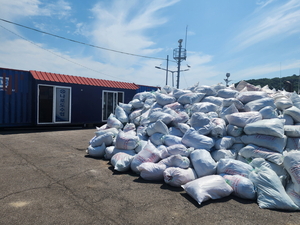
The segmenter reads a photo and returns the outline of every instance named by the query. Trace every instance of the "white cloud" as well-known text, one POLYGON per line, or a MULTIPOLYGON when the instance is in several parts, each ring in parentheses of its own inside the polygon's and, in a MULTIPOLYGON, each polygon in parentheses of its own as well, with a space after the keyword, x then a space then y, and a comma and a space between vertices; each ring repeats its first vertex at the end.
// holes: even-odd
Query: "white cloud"
POLYGON ((0 0, 0 6, 1 4, 0 10, 0 14, 3 19, 9 19, 22 17, 27 16, 34 16, 39 14, 39 5, 41 4, 39 0, 22 0, 14 1, 0 0))
MULTIPOLYGON (((120 51, 132 53, 140 55, 153 55, 162 50, 159 48, 155 48, 155 42, 150 39, 146 34, 150 29, 167 22, 166 18, 157 15, 157 12, 161 9, 176 3, 178 0, 169 1, 165 0, 155 0, 148 3, 135 0, 113 0, 110 5, 97 4, 92 10, 95 20, 94 25, 90 34, 94 42, 98 45, 103 47, 120 51)), ((101 59, 116 65, 129 66, 137 63, 138 59, 127 55, 123 55, 116 53, 106 52, 101 52, 104 57, 101 59)))
POLYGON ((71 7, 69 3, 63 0, 58 0, 57 2, 53 3, 47 3, 47 1, 33 0, 14 0, 10 1, 4 0, 0 0, 0 14, 3 19, 16 19, 29 16, 50 16, 55 15, 59 17, 60 18, 68 16, 71 10, 71 7))
MULTIPOLYGON (((234 42, 238 43, 237 48, 238 50, 242 50, 260 42, 265 41, 271 38, 286 37, 296 32, 300 32, 300 2, 297 0, 291 0, 285 4, 274 7, 269 10, 261 11, 253 13, 253 17, 245 27, 244 31, 237 36, 234 42)), ((264 5, 271 3, 273 1, 267 1, 264 5)))

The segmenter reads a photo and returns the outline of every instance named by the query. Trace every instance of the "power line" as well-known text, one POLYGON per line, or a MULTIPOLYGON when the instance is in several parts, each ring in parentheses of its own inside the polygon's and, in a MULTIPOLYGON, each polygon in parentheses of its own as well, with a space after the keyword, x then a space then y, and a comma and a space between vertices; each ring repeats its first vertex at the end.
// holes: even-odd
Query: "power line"
POLYGON ((58 35, 52 34, 48 32, 46 32, 33 28, 23 25, 10 21, 0 18, 0 20, 8 23, 12 24, 28 29, 45 34, 55 37, 59 38, 73 42, 92 47, 97 48, 104 50, 115 52, 117 53, 129 55, 139 57, 152 59, 161 60, 165 60, 167 59, 153 57, 140 55, 126 52, 115 50, 98 46, 82 42, 68 38, 63 37, 58 35))
POLYGON ((6 28, 1 25, 0 26, 1 27, 6 30, 17 36, 34 45, 57 56, 63 59, 80 66, 90 70, 94 72, 96 72, 106 76, 111 77, 128 82, 135 83, 133 82, 128 80, 122 79, 121 78, 112 76, 96 70, 90 68, 78 63, 68 59, 60 55, 53 52, 48 49, 46 49, 27 39, 18 34, 17 34, 14 32, 6 28))

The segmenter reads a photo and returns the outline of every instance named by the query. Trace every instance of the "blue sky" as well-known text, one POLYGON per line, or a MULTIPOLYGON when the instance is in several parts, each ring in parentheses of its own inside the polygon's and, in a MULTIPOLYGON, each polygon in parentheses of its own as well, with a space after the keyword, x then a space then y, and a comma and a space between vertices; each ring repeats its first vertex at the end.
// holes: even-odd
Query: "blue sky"
MULTIPOLYGON (((130 82, 138 84, 157 86, 164 86, 166 82, 166 71, 156 69, 155 65, 166 69, 166 59, 169 54, 169 70, 177 71, 177 65, 173 58, 173 49, 178 48, 178 40, 183 39, 183 45, 187 51, 187 59, 181 63, 181 69, 187 69, 190 64, 190 70, 180 74, 180 88, 186 88, 199 82, 200 85, 214 85, 218 83, 224 83, 225 73, 230 73, 231 83, 251 79, 282 77, 299 74, 300 64, 300 0, 225 0, 97 0, 81 1, 59 0, 0 0, 0 18, 70 39, 104 48, 147 57, 139 57, 96 48, 72 42, 23 28, 0 20, 0 67, 27 70, 34 70, 103 79, 130 82)), ((168 85, 172 86, 171 72, 168 78, 168 85)), ((176 87, 177 74, 175 72, 174 83, 176 87)))

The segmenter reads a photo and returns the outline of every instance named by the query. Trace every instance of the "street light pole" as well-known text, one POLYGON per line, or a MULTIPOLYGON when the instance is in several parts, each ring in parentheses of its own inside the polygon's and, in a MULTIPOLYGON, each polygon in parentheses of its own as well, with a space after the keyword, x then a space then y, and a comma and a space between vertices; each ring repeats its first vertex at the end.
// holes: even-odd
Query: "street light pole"
MULTIPOLYGON (((160 66, 155 66, 155 68, 163 70, 167 72, 167 73, 170 72, 172 73, 172 87, 174 87, 174 73, 178 73, 178 71, 172 71, 164 68, 158 67, 160 66)), ((185 70, 180 70, 180 72, 188 71, 190 69, 183 69, 185 70)))
POLYGON ((168 83, 168 67, 169 55, 167 55, 167 62, 166 75, 166 86, 168 83))

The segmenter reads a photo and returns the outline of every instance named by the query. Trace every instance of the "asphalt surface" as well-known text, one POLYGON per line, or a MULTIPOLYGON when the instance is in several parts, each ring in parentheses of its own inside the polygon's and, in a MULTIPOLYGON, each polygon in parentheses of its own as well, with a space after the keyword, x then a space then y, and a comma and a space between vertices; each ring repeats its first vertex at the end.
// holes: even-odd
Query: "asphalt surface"
POLYGON ((1 160, 0 169, 0 224, 10 225, 43 224, 138 224, 226 224, 232 225, 237 224, 300 224, 300 212, 288 212, 277 210, 260 209, 257 203, 232 196, 216 200, 210 200, 199 205, 181 188, 175 188, 161 182, 147 182, 134 173, 127 172, 125 173, 115 172, 108 160, 88 158, 85 151, 88 145, 88 141, 94 136, 95 129, 67 128, 69 129, 7 130, 0 130, 0 156, 1 160))

